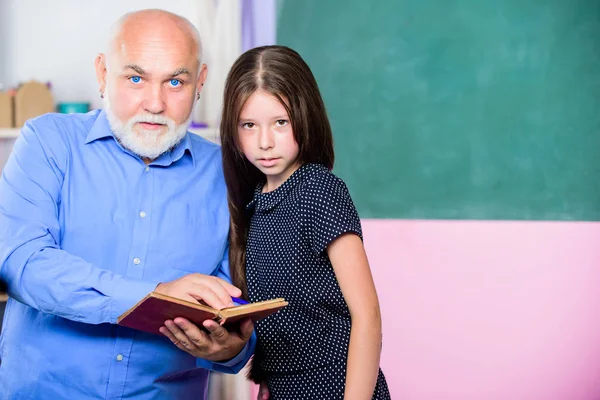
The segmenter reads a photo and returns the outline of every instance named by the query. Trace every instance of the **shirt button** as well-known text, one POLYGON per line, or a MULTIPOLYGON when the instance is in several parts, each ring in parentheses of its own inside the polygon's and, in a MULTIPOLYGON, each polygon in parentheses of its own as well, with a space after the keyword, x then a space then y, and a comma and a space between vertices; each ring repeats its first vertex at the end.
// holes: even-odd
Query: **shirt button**
POLYGON ((139 214, 141 218, 145 218, 147 216, 146 212, 142 211, 141 210, 140 214, 139 214))
POLYGON ((140 259, 136 257, 136 258, 133 259, 133 263, 136 265, 140 264, 141 260, 140 259))
POLYGON ((150 171, 150 167, 148 166, 145 167, 145 172, 149 172, 150 171))
POLYGON ((123 356, 122 354, 118 354, 116 358, 116 360, 120 362, 121 361, 123 360, 123 356))

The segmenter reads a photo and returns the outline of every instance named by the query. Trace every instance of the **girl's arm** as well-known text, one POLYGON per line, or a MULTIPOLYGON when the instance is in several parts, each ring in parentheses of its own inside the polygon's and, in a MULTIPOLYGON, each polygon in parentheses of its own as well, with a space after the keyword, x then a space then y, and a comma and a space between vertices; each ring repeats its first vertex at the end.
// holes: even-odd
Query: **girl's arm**
POLYGON ((361 239, 356 234, 348 233, 342 235, 333 241, 327 248, 327 252, 332 264, 340 287, 351 314, 351 331, 347 364, 345 392, 344 399, 372 399, 377 379, 379 368, 382 334, 380 310, 377 295, 365 251, 361 239))

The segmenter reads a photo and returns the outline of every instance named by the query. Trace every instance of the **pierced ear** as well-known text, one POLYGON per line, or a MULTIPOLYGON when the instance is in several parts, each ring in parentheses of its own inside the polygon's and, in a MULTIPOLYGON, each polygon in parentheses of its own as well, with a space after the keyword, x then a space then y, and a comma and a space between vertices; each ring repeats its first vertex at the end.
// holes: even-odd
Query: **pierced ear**
POLYGON ((199 94, 202 90, 207 77, 207 67, 204 63, 203 65, 202 63, 200 72, 198 76, 198 81, 196 85, 196 90, 199 97, 199 94))
POLYGON ((95 61, 95 65, 97 82, 99 85, 99 89, 100 95, 103 99, 106 85, 106 78, 107 72, 106 59, 104 54, 101 53, 97 55, 95 61))

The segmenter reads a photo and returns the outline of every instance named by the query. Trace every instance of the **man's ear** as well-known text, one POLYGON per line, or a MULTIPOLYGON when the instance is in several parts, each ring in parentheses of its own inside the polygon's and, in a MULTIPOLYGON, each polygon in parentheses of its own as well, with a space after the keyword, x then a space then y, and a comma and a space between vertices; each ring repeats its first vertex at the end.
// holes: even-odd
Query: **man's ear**
POLYGON ((200 68, 199 78, 197 83, 196 92, 199 95, 202 90, 202 88, 206 80, 208 71, 206 64, 202 64, 200 68))
POLYGON ((104 54, 101 53, 96 56, 95 63, 96 76, 99 87, 99 91, 102 97, 106 87, 106 77, 107 73, 106 58, 104 54))

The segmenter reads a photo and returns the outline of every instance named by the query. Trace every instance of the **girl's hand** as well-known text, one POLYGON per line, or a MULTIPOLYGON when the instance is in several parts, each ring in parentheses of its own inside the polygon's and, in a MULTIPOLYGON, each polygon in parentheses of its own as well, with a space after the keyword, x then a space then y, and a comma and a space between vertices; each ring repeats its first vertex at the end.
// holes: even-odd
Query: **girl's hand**
POLYGON ((257 396, 257 400, 268 400, 270 396, 270 393, 267 385, 265 381, 264 381, 260 383, 259 391, 257 396))

